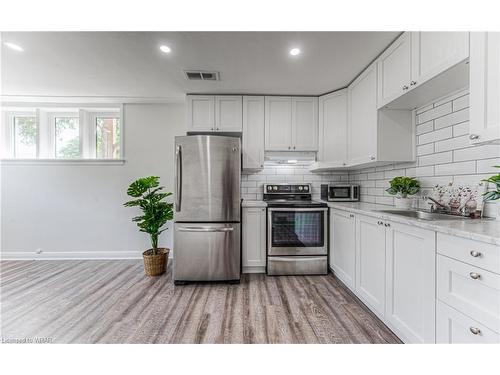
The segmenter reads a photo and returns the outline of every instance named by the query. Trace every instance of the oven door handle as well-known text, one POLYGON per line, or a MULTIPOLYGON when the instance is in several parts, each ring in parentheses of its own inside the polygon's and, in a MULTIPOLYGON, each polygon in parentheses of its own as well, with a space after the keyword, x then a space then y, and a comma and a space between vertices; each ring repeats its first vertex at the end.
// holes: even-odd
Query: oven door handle
POLYGON ((272 207, 267 209, 269 210, 267 211, 275 211, 282 212, 286 211, 291 212, 324 212, 328 211, 328 207, 320 207, 300 208, 276 208, 272 207))

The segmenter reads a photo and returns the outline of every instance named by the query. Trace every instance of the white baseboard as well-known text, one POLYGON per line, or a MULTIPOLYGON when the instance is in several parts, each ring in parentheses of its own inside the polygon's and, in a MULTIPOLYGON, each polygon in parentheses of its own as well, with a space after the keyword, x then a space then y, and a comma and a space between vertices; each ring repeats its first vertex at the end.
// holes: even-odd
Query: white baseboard
MULTIPOLYGON (((53 252, 45 251, 39 254, 34 252, 26 251, 2 251, 0 254, 0 260, 80 260, 88 260, 127 259, 142 259, 142 252, 128 251, 100 251, 78 252, 53 252)), ((170 252, 170 257, 172 256, 172 252, 170 252)))
POLYGON ((265 266, 247 266, 242 268, 242 273, 265 273, 265 266))

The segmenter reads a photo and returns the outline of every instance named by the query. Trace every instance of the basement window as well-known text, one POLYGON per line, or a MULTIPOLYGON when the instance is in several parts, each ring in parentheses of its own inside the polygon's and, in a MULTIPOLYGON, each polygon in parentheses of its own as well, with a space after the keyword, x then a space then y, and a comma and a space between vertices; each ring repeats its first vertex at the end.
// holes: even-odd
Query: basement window
POLYGON ((0 142, 0 156, 3 160, 43 162, 69 162, 81 164, 87 162, 98 162, 112 164, 123 163, 123 136, 122 105, 92 107, 86 106, 76 106, 60 105, 41 106, 33 107, 2 107, 2 122, 0 142))

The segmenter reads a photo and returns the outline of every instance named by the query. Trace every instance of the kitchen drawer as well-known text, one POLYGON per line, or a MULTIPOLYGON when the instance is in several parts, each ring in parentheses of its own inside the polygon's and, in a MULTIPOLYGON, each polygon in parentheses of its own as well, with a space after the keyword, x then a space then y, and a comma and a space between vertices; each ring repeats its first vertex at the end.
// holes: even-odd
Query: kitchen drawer
POLYGON ((483 343, 500 343, 500 335, 442 302, 438 301, 436 313, 436 343, 462 344, 483 343))
POLYGON ((328 263, 327 256, 304 256, 296 257, 290 256, 292 257, 268 257, 267 274, 270 275, 309 275, 328 274, 328 263))
POLYGON ((500 274, 500 247, 490 244, 458 237, 452 236, 446 234, 438 233, 437 236, 437 249, 438 253, 442 254, 455 259, 465 262, 474 266, 482 268, 486 270, 500 274))
POLYGON ((453 259, 438 254, 437 265, 437 298, 496 332, 500 334, 500 275, 495 274, 453 259))

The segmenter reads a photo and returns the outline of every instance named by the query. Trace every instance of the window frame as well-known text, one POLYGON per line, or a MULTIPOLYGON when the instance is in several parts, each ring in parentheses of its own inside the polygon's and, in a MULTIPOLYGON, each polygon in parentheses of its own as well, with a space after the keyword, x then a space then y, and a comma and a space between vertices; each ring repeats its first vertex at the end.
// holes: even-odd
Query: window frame
POLYGON ((90 154, 94 158, 98 160, 117 160, 113 158, 97 158, 97 118, 103 117, 108 118, 118 118, 120 125, 120 141, 119 139, 120 147, 120 157, 118 158, 123 158, 123 132, 121 111, 111 111, 108 110, 104 111, 88 111, 89 121, 89 129, 91 138, 94 142, 90 142, 88 150, 90 154))
POLYGON ((47 103, 4 103, 0 117, 4 123, 0 128, 0 158, 1 164, 62 164, 83 165, 87 164, 94 165, 100 164, 105 165, 119 165, 125 163, 124 154, 125 125, 124 116, 124 103, 63 104, 47 103), (56 158, 55 117, 79 117, 80 158, 56 158), (97 138, 96 123, 96 117, 118 117, 120 122, 120 154, 118 158, 97 158, 96 147, 97 138), (35 116, 37 127, 37 136, 36 145, 37 153, 36 158, 31 159, 25 158, 16 158, 14 152, 15 145, 14 124, 14 118, 21 116, 35 116))
POLYGON ((38 115, 38 111, 34 110, 12 110, 4 112, 4 122, 5 126, 2 130, 2 135, 3 141, 1 146, 4 151, 0 156, 3 158, 9 158, 17 160, 31 160, 28 158, 17 158, 15 155, 15 117, 35 117, 35 121, 37 129, 36 146, 36 158, 38 158, 40 153, 40 129, 38 115))
POLYGON ((80 113, 80 111, 75 112, 73 111, 55 111, 53 112, 48 112, 48 134, 49 138, 48 145, 49 153, 51 157, 57 160, 74 160, 83 159, 83 133, 84 135, 82 120, 80 113), (56 136, 56 118, 62 118, 78 118, 79 142, 79 148, 80 158, 61 158, 57 157, 56 136))

